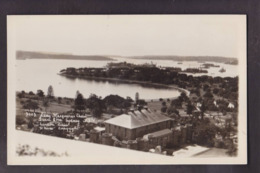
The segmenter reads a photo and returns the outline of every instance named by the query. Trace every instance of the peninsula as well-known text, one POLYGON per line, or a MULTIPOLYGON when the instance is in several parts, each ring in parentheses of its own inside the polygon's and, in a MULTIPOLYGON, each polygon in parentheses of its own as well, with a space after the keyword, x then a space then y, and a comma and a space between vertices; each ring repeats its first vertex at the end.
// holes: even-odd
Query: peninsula
POLYGON ((79 55, 56 53, 39 52, 23 51, 17 51, 16 54, 16 58, 17 60, 34 59, 55 59, 72 60, 84 60, 101 61, 113 61, 113 59, 108 57, 108 56, 89 55, 79 55))

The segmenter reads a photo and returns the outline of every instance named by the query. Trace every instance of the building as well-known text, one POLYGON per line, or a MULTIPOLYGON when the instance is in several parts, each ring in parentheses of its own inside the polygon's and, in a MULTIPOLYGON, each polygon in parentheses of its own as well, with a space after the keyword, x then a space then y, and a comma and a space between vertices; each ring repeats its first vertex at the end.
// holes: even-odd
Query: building
POLYGON ((166 147, 167 145, 168 144, 172 144, 173 142, 173 134, 172 130, 168 129, 164 129, 159 131, 158 131, 145 135, 145 138, 148 138, 149 142, 150 149, 151 148, 156 148, 154 147, 159 146, 166 147))
POLYGON ((142 137, 147 134, 166 129, 171 129, 172 125, 172 119, 166 116, 165 116, 159 112, 154 112, 148 109, 143 109, 141 110, 131 111, 127 114, 123 114, 116 117, 110 119, 104 122, 105 124, 106 133, 110 133, 114 136, 120 140, 134 140, 137 138, 142 137))
POLYGON ((233 109, 235 107, 233 103, 229 103, 228 105, 228 109, 229 108, 233 109))

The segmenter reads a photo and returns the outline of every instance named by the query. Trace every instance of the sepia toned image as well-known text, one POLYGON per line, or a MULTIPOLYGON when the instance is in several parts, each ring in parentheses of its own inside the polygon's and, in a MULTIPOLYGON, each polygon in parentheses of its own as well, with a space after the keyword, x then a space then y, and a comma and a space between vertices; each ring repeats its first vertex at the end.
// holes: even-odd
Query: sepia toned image
POLYGON ((246 41, 246 15, 77 15, 38 16, 34 15, 12 15, 7 17, 8 67, 8 165, 19 165, 110 164, 247 164, 247 134, 246 41))

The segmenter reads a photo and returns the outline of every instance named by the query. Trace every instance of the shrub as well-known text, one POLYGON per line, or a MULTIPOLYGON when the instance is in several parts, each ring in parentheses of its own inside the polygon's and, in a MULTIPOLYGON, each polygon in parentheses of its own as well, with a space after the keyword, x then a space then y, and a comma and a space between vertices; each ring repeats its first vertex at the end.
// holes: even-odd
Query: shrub
POLYGON ((161 112, 165 113, 167 109, 166 105, 165 107, 164 105, 161 109, 161 112))
POLYGON ((31 91, 30 90, 29 95, 33 95, 35 94, 31 91))
POLYGON ((26 123, 25 118, 24 118, 21 116, 17 115, 16 118, 16 125, 21 125, 26 123))
POLYGON ((16 95, 20 98, 23 98, 24 96, 24 94, 20 93, 19 93, 16 95))

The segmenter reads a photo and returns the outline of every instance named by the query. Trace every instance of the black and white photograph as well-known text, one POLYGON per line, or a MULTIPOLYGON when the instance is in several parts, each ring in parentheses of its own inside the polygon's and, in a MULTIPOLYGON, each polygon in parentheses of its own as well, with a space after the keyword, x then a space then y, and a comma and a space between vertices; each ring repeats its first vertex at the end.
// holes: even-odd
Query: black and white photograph
POLYGON ((8 107, 7 122, 8 128, 7 142, 8 165, 67 165, 130 164, 247 164, 247 86, 246 15, 9 15, 7 19, 8 71, 8 107))

